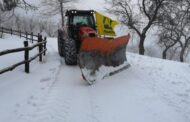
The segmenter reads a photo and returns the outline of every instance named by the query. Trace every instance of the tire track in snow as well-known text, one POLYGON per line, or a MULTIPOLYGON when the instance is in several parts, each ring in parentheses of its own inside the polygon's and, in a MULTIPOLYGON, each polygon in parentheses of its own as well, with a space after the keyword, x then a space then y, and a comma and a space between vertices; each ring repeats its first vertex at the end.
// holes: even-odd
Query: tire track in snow
POLYGON ((93 87, 89 86, 83 81, 81 76, 80 71, 77 66, 71 67, 73 66, 65 66, 64 64, 60 64, 59 68, 57 72, 52 80, 53 80, 51 85, 38 106, 39 106, 35 114, 33 117, 34 122, 82 122, 86 121, 91 122, 100 122, 99 117, 100 110, 98 106, 95 102, 93 98, 93 87))
MULTIPOLYGON (((99 107, 96 105, 92 95, 92 87, 88 87, 82 79, 80 71, 75 65, 75 67, 69 66, 65 66, 64 63, 63 59, 61 58, 60 64, 58 64, 52 68, 49 69, 51 75, 50 76, 46 76, 39 81, 44 84, 43 88, 40 89, 44 92, 45 92, 43 95, 39 100, 34 103, 38 104, 37 105, 33 113, 26 114, 30 116, 26 116, 21 120, 25 120, 29 122, 85 122, 83 121, 91 122, 100 122, 99 118, 98 120, 99 107)), ((52 46, 48 46, 51 51, 47 53, 47 55, 52 58, 45 59, 49 62, 53 62, 60 59, 56 51, 52 46)), ((34 102, 35 101, 28 101, 30 102, 34 102)))
POLYGON ((72 77, 71 80, 66 78, 65 81, 65 87, 67 87, 71 90, 66 94, 70 94, 72 97, 71 103, 70 104, 70 108, 69 115, 67 118, 68 122, 85 122, 83 121, 90 122, 100 122, 100 120, 98 118, 97 113, 99 113, 98 108, 97 110, 97 105, 95 104, 94 97, 92 93, 92 87, 87 85, 82 79, 80 71, 78 67, 67 67, 66 65, 64 72, 65 75, 69 77, 67 78, 72 77), (76 73, 74 78, 72 72, 75 73, 76 73))
POLYGON ((20 122, 85 122, 83 121, 90 122, 101 122, 98 118, 99 108, 92 94, 92 88, 87 86, 82 79, 80 71, 78 67, 66 66, 56 61, 60 59, 56 51, 53 47, 49 45, 48 48, 47 56, 45 59, 46 64, 39 66, 35 61, 35 63, 31 70, 39 70, 39 73, 33 72, 34 76, 30 77, 32 79, 36 75, 41 75, 36 80, 38 87, 33 91, 25 96, 27 97, 24 102, 16 104, 15 107, 14 114, 16 114, 17 120, 20 122))
POLYGON ((103 113, 100 108, 101 107, 97 104, 97 100, 95 103, 95 97, 93 91, 94 93, 94 90, 95 86, 93 85, 91 86, 89 86, 88 89, 90 106, 91 112, 91 117, 93 122, 102 122, 101 119, 101 115, 102 117, 103 113))
POLYGON ((63 90, 62 86, 64 85, 63 82, 62 82, 58 80, 58 76, 59 76, 63 67, 60 65, 58 70, 56 74, 53 79, 53 82, 49 88, 47 93, 43 98, 39 107, 36 112, 34 122, 52 122, 56 121, 57 122, 62 121, 66 121, 66 116, 68 116, 68 113, 70 106, 69 104, 71 99, 70 96, 65 96, 62 94, 63 90))
POLYGON ((45 100, 45 99, 51 91, 51 90, 55 83, 57 75, 59 74, 60 70, 60 65, 58 64, 53 67, 54 68, 49 68, 49 73, 47 75, 49 76, 42 77, 39 80, 39 89, 37 89, 31 94, 27 97, 26 102, 25 104, 19 104, 21 103, 16 104, 16 106, 14 112, 17 116, 20 121, 21 122, 26 122, 24 121, 31 122, 31 120, 34 120, 37 115, 39 109, 42 104, 45 100), (28 108, 24 114, 23 112, 24 106, 28 108), (36 93, 40 93, 38 95, 34 94, 36 93), (59 68, 56 68, 57 67, 59 68))

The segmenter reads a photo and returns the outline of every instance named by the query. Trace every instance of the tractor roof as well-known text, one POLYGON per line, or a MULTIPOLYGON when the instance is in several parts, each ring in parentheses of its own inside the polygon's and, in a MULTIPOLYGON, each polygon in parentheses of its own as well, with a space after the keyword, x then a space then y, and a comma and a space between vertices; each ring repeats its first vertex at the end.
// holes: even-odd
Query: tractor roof
POLYGON ((71 10, 67 10, 66 12, 66 16, 75 15, 81 15, 94 14, 94 10, 77 10, 73 9, 71 10))

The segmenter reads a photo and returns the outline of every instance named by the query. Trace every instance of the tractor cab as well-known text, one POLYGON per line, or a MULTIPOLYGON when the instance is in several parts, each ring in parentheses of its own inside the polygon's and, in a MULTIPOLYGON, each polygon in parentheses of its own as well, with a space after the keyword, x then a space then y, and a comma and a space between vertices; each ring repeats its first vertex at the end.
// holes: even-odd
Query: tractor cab
POLYGON ((94 11, 92 10, 87 10, 89 11, 83 10, 69 10, 66 12, 66 16, 69 18, 67 19, 68 31, 69 37, 74 39, 77 40, 79 39, 79 32, 81 27, 89 27, 96 31, 96 25, 94 17, 94 11))

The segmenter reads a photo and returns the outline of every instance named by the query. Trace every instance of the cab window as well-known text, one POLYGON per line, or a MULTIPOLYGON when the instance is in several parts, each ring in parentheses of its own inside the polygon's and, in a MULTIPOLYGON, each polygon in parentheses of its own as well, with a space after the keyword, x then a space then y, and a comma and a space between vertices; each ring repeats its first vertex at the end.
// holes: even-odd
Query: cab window
POLYGON ((79 26, 82 25, 87 25, 91 27, 93 27, 94 23, 93 22, 93 16, 74 16, 73 21, 73 25, 79 26))

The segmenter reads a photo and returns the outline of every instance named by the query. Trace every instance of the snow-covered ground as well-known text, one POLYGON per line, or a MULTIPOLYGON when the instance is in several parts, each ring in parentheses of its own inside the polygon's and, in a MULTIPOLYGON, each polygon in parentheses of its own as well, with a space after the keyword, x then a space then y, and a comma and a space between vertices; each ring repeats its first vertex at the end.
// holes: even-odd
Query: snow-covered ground
MULTIPOLYGON (((25 38, 21 38, 17 36, 11 36, 8 34, 4 34, 3 39, 0 38, 0 51, 6 50, 9 49, 20 48, 24 47, 24 43, 22 43, 26 40, 25 38)), ((17 52, 19 53, 14 53, 2 56, 0 56, 0 61, 4 63, 0 63, 0 69, 2 69, 8 66, 10 66, 14 64, 24 60, 24 52, 17 52)), ((30 51, 30 56, 32 56, 38 53, 37 48, 30 51)), ((29 46, 30 45, 32 45, 32 43, 30 43, 32 41, 29 41, 29 46)))
MULTIPOLYGON (((31 67, 30 74, 24 73, 24 66, 20 66, 13 71, 0 75, 0 122, 190 122, 190 78, 189 74, 190 70, 190 65, 186 64, 142 56, 127 52, 127 58, 132 67, 120 73, 102 80, 97 81, 94 85, 90 86, 86 84, 83 80, 78 66, 66 66, 58 54, 57 49, 57 38, 48 38, 48 43, 47 47, 48 51, 46 56, 41 64, 36 60, 31 63, 31 67)), ((0 39, 0 51, 9 48, 18 47, 16 46, 22 45, 24 39, 20 39, 16 37, 5 36, 5 39, 0 39)), ((1 57, 0 66, 5 66, 10 64, 7 62, 13 62, 23 56, 22 54, 15 56, 11 56, 3 61, 4 56, 1 57)))

